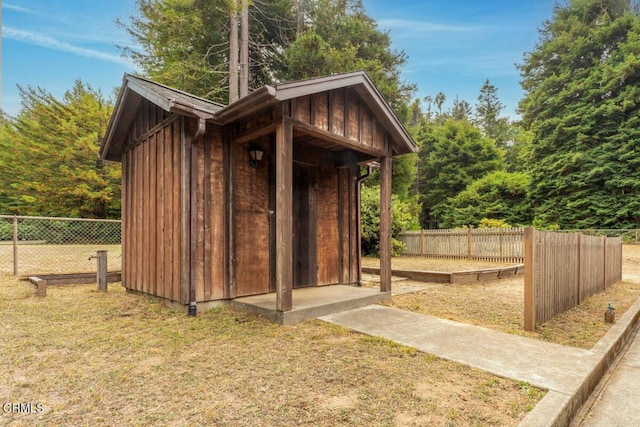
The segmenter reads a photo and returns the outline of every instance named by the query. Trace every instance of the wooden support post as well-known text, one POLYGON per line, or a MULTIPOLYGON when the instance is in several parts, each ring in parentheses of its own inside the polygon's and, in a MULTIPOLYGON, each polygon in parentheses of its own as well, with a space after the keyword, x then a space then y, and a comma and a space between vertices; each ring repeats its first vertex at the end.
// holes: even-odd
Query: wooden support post
POLYGON ((391 197, 392 175, 392 161, 391 157, 385 157, 381 159, 380 176, 380 292, 391 292, 391 209, 391 197))
POLYGON ((524 281, 524 329, 527 331, 535 331, 536 319, 536 300, 535 277, 535 233, 534 229, 530 227, 526 227, 524 231, 524 262, 525 266, 524 281))
POLYGON ((97 250, 97 285, 98 291, 107 292, 107 250, 97 250))
POLYGON ((47 289, 48 283, 47 285, 47 280, 40 279, 37 283, 36 286, 36 296, 38 297, 42 297, 42 298, 47 296, 47 289))
POLYGON ((276 204, 276 223, 275 227, 276 233, 276 246, 275 250, 276 268, 276 310, 283 312, 292 310, 293 266, 293 257, 292 218, 293 214, 292 189, 293 147, 291 124, 283 121, 276 126, 276 190, 275 200, 276 204))
MULTIPOLYGON (((13 276, 18 275, 18 218, 14 214, 13 221, 13 231, 12 235, 13 247, 13 276)), ((46 295, 46 289, 45 292, 46 295)))
POLYGON ((467 259, 472 259, 473 250, 472 249, 472 240, 473 242, 472 232, 471 228, 468 228, 467 231, 467 244, 468 242, 467 251, 467 259))

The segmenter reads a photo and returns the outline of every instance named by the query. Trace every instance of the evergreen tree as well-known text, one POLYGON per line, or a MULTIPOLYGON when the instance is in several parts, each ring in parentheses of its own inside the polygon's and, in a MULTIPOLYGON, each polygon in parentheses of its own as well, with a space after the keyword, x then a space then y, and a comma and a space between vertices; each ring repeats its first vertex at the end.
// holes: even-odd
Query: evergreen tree
MULTIPOLYGON (((400 116, 407 115, 410 96, 416 87, 401 82, 400 71, 407 58, 403 51, 396 51, 391 48, 391 40, 388 33, 380 31, 375 20, 367 15, 361 0, 320 0, 305 4, 306 8, 307 23, 304 32, 285 50, 286 66, 275 74, 281 80, 296 80, 327 75, 334 73, 362 70, 366 71, 376 84, 379 90, 400 116)), ((400 117, 408 121, 409 117, 400 117)))
MULTIPOLYGON (((228 72, 229 46, 229 19, 231 8, 238 7, 228 0, 136 0, 137 14, 130 17, 129 22, 118 20, 118 24, 125 29, 140 48, 122 48, 123 55, 129 57, 140 69, 144 75, 154 80, 215 101, 227 103, 229 86, 228 72)), ((296 11, 292 0, 275 0, 268 2, 250 2, 249 9, 250 42, 249 47, 249 88, 256 88, 272 82, 274 73, 285 66, 283 52, 295 37, 296 11)))
POLYGON ((532 178, 531 195, 537 223, 548 224, 558 223, 562 228, 634 228, 640 225, 640 84, 640 17, 629 0, 571 0, 564 6, 556 6, 552 19, 544 23, 536 49, 525 55, 524 63, 520 67, 525 96, 520 105, 524 125, 534 133, 528 162, 532 178))
POLYGON ((419 154, 420 160, 420 179, 422 202, 421 224, 423 228, 442 228, 442 218, 438 217, 438 213, 443 211, 443 206, 447 204, 447 199, 456 195, 472 182, 490 172, 503 169, 504 165, 504 152, 497 148, 494 141, 483 136, 480 131, 474 125, 467 121, 456 121, 451 119, 440 125, 426 126, 418 133, 418 138, 421 149, 419 154))
POLYGON ((450 115, 454 120, 468 120, 471 118, 472 110, 471 105, 467 101, 463 100, 459 100, 458 95, 454 100, 450 115))
POLYGON ((509 126, 508 119, 500 116, 504 108, 504 104, 499 100, 497 93, 497 88, 487 79, 480 90, 475 116, 476 122, 486 136, 495 140, 498 145, 503 148, 507 147, 509 140, 509 126))
POLYGON ((455 228, 465 226, 479 227, 483 219, 501 220, 514 226, 519 225, 527 225, 531 223, 531 209, 527 193, 531 181, 530 176, 524 173, 510 173, 503 171, 494 171, 474 181, 456 195, 447 199, 447 203, 439 205, 435 215, 441 219, 440 225, 444 228, 455 228))
POLYGON ((0 212, 17 214, 98 218, 120 218, 120 167, 112 164, 97 165, 100 138, 104 133, 113 106, 101 94, 78 80, 75 84, 60 101, 43 89, 21 88, 22 110, 16 118, 6 118, 0 125, 0 165, 2 169, 0 191, 0 212))

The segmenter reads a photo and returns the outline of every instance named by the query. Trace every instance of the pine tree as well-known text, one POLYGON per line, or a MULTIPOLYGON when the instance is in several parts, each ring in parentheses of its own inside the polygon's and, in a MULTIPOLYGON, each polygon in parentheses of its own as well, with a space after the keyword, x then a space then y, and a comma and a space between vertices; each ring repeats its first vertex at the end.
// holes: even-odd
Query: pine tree
POLYGON ((499 100, 497 92, 499 90, 487 79, 480 90, 475 114, 476 122, 486 136, 495 140, 498 145, 503 148, 507 147, 509 128, 508 118, 500 117, 501 112, 504 110, 504 104, 499 100))
POLYGON ((525 55, 525 61, 520 67, 525 96, 520 105, 524 125, 534 133, 528 156, 528 163, 532 178, 531 196, 538 224, 556 224, 564 228, 635 228, 640 225, 640 66, 640 16, 628 0, 572 0, 565 6, 556 6, 553 18, 543 24, 536 49, 525 55))

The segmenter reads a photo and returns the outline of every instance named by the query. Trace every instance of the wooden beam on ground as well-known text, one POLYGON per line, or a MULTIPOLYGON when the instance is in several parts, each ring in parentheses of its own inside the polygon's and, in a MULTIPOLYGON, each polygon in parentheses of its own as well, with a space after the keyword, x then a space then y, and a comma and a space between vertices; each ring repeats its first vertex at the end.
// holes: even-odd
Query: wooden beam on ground
POLYGON ((387 156, 381 159, 380 180, 380 292, 391 292, 391 197, 392 175, 392 158, 387 156))
POLYGON ((275 197, 276 205, 276 219, 275 234, 276 246, 275 250, 276 266, 276 310, 284 312, 292 310, 293 266, 293 259, 292 218, 293 214, 292 203, 292 165, 293 155, 292 124, 284 121, 276 125, 276 165, 275 169, 276 181, 276 193, 275 197))

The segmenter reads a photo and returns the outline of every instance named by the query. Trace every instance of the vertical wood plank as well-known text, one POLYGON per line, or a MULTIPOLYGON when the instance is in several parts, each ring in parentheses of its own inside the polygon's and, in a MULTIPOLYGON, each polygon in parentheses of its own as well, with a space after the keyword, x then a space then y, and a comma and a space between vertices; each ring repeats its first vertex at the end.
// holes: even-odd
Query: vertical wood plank
POLYGON ((526 227, 524 231, 525 246, 524 250, 525 258, 525 269, 524 280, 525 284, 524 289, 524 329, 528 331, 535 331, 536 315, 536 310, 535 303, 536 299, 535 278, 535 264, 536 260, 535 253, 535 233, 534 229, 530 227, 526 227))
POLYGON ((608 282, 607 273, 607 238, 606 236, 602 236, 603 246, 602 256, 603 260, 603 289, 606 290, 609 284, 608 282))
POLYGON ((189 193, 189 248, 189 260, 187 269, 189 275, 188 298, 188 302, 197 301, 196 291, 201 269, 198 260, 202 231, 198 226, 199 222, 199 202, 198 191, 199 185, 198 174, 198 150, 199 146, 198 141, 193 140, 194 127, 188 125, 186 133, 186 137, 190 159, 190 180, 188 189, 189 193))
POLYGON ((576 252, 577 263, 576 276, 577 282, 576 297, 578 306, 583 301, 582 292, 582 234, 578 232, 577 237, 577 243, 576 252))
MULTIPOLYGON (((165 262, 164 258, 165 242, 165 200, 164 157, 164 129, 159 129, 157 133, 156 148, 156 158, 157 163, 155 168, 157 176, 156 187, 157 187, 156 210, 156 280, 157 283, 156 290, 158 296, 165 298, 165 272, 164 268, 165 262)), ((157 116, 154 118, 157 120, 157 116)))
POLYGON ((292 239, 292 166, 293 155, 292 128, 290 123, 282 121, 276 126, 276 232, 276 311, 290 311, 292 307, 292 288, 293 274, 292 239))
POLYGON ((223 146, 224 182, 225 216, 225 268, 225 283, 223 291, 223 298, 227 299, 231 299, 236 297, 237 290, 235 284, 235 184, 236 176, 235 153, 232 138, 232 130, 230 126, 226 126, 223 130, 223 146))
POLYGON ((123 159, 122 178, 123 186, 122 190, 124 205, 123 204, 122 221, 123 219, 121 240, 122 252, 122 285, 126 288, 130 287, 131 264, 130 260, 131 252, 130 246, 132 240, 130 236, 131 220, 131 194, 133 189, 131 183, 131 150, 127 150, 124 154, 123 159))
MULTIPOLYGON (((149 250, 149 196, 150 188, 149 184, 150 178, 149 152, 150 145, 148 139, 142 142, 141 146, 143 153, 143 161, 141 168, 143 171, 143 195, 141 201, 143 206, 142 225, 142 259, 141 261, 143 273, 142 280, 142 291, 149 294, 149 264, 148 260, 149 250)), ((146 121, 142 123, 145 125, 146 121)))
POLYGON ((203 175, 204 183, 202 192, 204 199, 204 250, 203 267, 204 271, 203 284, 204 286, 202 300, 207 301, 211 299, 213 285, 211 272, 212 256, 211 234, 215 226, 212 222, 212 207, 211 166, 212 160, 211 156, 212 148, 211 144, 213 143, 209 134, 205 134, 204 145, 204 150, 203 175))
POLYGON ((180 278, 179 282, 180 286, 180 302, 183 304, 188 304, 190 299, 191 279, 191 205, 191 142, 188 136, 189 128, 186 124, 186 119, 181 117, 181 125, 182 131, 180 135, 180 278))
POLYGON ((181 290, 182 268, 181 258, 182 254, 182 224, 183 222, 181 210, 182 196, 181 197, 182 177, 182 166, 181 162, 182 144, 182 136, 183 119, 172 123, 172 164, 173 168, 172 177, 172 186, 173 190, 172 199, 172 212, 174 219, 172 226, 173 239, 172 244, 172 290, 171 292, 173 301, 181 301, 181 290))
POLYGON ((349 172, 346 167, 338 169, 338 221, 339 240, 340 279, 340 283, 345 284, 350 282, 350 268, 351 264, 350 255, 349 218, 349 212, 350 208, 349 201, 349 172))
POLYGON ((381 159, 380 166, 380 262, 380 292, 391 292, 391 197, 392 175, 392 168, 391 157, 388 156, 381 159))
POLYGON ((205 214, 205 200, 206 196, 205 177, 203 172, 205 162, 204 155, 205 153, 203 139, 197 141, 193 141, 192 148, 192 163, 194 166, 192 172, 192 209, 195 209, 194 220, 191 225, 193 246, 192 263, 191 269, 195 274, 194 288, 193 301, 201 301, 204 299, 205 277, 206 273, 205 254, 205 237, 209 230, 209 222, 205 214))
MULTIPOLYGON (((157 148, 157 133, 150 136, 147 142, 149 149, 149 160, 147 166, 149 170, 148 217, 148 226, 147 230, 148 250, 146 257, 147 262, 149 266, 148 273, 148 285, 149 293, 153 295, 157 295, 156 270, 157 263, 156 258, 156 220, 157 212, 156 208, 157 190, 156 185, 157 179, 157 162, 156 154, 157 148)), ((149 112, 153 112, 152 105, 149 112)))
POLYGON ((163 243, 164 248, 163 251, 164 281, 164 298, 172 299, 171 293, 172 287, 172 265, 171 256, 172 246, 176 243, 172 241, 173 235, 173 224, 174 220, 173 213, 173 197, 172 170, 171 166, 172 162, 172 148, 171 129, 173 125, 171 124, 164 128, 163 133, 163 142, 164 148, 163 153, 164 163, 163 167, 164 185, 164 200, 163 204, 164 218, 164 232, 165 240, 163 243))
POLYGON ((358 221, 358 212, 359 208, 358 204, 358 198, 356 186, 358 184, 356 180, 359 169, 357 165, 352 165, 348 170, 349 202, 348 201, 349 235, 349 283, 358 283, 360 276, 360 254, 358 249, 360 245, 359 236, 357 231, 359 226, 358 221))
POLYGON ((136 175, 137 180, 136 191, 137 208, 136 217, 136 279, 135 290, 140 291, 144 290, 143 289, 142 283, 143 281, 143 216, 144 205, 143 176, 144 166, 143 149, 141 144, 136 147, 136 162, 135 166, 137 170, 136 175))

